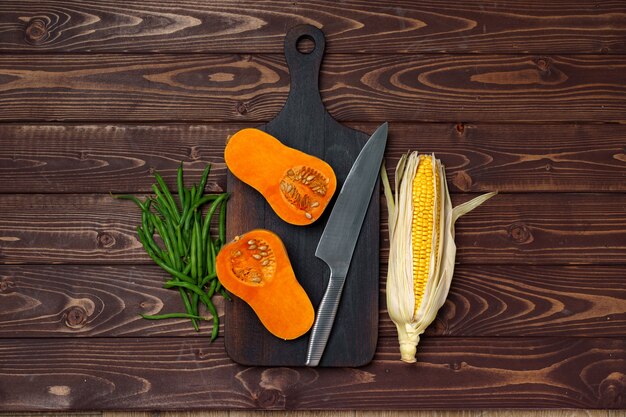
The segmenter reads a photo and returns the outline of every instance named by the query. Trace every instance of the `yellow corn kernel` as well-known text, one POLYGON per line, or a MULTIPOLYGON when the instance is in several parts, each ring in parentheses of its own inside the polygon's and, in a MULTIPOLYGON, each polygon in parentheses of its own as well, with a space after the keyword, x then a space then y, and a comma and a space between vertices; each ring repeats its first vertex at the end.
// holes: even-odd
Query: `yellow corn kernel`
POLYGON ((419 309, 424 295, 429 276, 432 254, 435 253, 436 260, 439 243, 439 227, 434 226, 439 224, 440 194, 437 189, 439 185, 439 170, 435 167, 435 162, 431 156, 421 156, 412 185, 412 197, 413 205, 411 237, 412 241, 413 263, 414 293, 415 306, 414 313, 419 309), (436 243, 433 249, 433 235, 436 243))

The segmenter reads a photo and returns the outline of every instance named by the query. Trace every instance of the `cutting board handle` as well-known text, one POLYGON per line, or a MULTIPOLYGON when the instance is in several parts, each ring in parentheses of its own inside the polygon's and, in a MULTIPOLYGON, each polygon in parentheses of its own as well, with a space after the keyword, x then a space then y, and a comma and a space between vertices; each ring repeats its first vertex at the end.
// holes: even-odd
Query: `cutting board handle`
POLYGON ((289 95, 283 110, 289 109, 291 113, 301 111, 311 114, 311 112, 322 115, 326 113, 319 91, 319 72, 325 49, 325 37, 322 31, 314 26, 305 24, 292 27, 285 36, 284 52, 291 78, 289 95), (298 51, 298 43, 304 38, 314 42, 314 49, 308 53, 298 51))

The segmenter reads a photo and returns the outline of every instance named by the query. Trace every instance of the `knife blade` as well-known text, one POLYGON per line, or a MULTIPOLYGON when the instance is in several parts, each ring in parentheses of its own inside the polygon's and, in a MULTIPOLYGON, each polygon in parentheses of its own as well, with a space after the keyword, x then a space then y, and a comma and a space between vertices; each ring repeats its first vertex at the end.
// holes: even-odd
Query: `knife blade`
POLYGON ((315 256, 325 262, 330 267, 330 278, 329 283, 318 309, 317 315, 308 345, 306 361, 306 366, 318 366, 324 351, 332 328, 351 260, 379 173, 387 140, 388 124, 385 122, 374 132, 360 152, 349 172, 338 196, 316 249, 315 256))

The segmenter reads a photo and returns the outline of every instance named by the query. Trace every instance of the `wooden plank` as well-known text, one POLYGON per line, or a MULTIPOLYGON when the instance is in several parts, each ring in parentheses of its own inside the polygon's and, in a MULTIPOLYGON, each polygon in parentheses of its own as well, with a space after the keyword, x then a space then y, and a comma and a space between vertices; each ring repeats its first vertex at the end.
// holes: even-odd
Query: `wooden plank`
MULTIPOLYGON (((0 337, 15 337, 11 334, 22 337, 155 336, 195 336, 206 339, 210 337, 211 323, 201 323, 201 332, 196 333, 187 319, 152 321, 142 319, 138 314, 160 314, 185 311, 178 292, 162 288, 162 284, 169 276, 155 265, 140 266, 0 266, 0 298, 2 305, 0 312, 0 337)), ((214 299, 219 315, 223 318, 223 298, 215 295, 214 299)), ((211 317, 206 311, 200 310, 205 316, 211 317)), ((219 332, 223 336, 223 324, 219 332)))
POLYGON ((473 339, 451 338, 426 338, 420 346, 417 365, 408 365, 398 360, 396 341, 382 339, 374 362, 366 367, 333 369, 241 367, 226 358, 221 341, 210 345, 206 340, 173 338, 127 339, 92 339, 0 339, 0 350, 3 360, 0 376, 1 407, 3 411, 55 409, 130 409, 139 410, 252 408, 263 409, 432 409, 477 408, 622 408, 626 405, 624 396, 615 395, 621 388, 626 357, 626 339, 566 338, 491 338, 473 339), (63 396, 50 394, 50 387, 65 387, 63 396))
MULTIPOLYGON (((213 166, 206 190, 221 192, 226 188, 226 168, 223 162, 223 151, 226 138, 242 128, 256 126, 249 123, 232 124, 170 125, 128 125, 120 124, 70 125, 66 124, 38 125, 0 124, 0 193, 76 193, 119 192, 146 193, 154 181, 151 171, 159 171, 170 184, 174 184, 176 168, 183 160, 187 181, 197 182, 203 168, 209 162, 213 166)), ((626 191, 626 147, 626 126, 614 124, 592 125, 564 124, 539 125, 392 123, 386 153, 387 170, 391 176, 401 154, 412 148, 427 153, 434 152, 445 164, 450 191, 479 192, 497 190, 504 192, 548 191, 552 192, 575 191, 585 192, 626 191)), ((373 123, 351 123, 351 127, 370 133, 378 126, 373 123)))
POLYGON ((608 417, 609 410, 484 410, 482 417, 608 417))
MULTIPOLYGON (((440 336, 625 336, 626 325, 626 266, 604 267, 592 266, 576 267, 469 265, 460 265, 456 269, 448 299, 440 311, 435 321, 427 331, 427 335, 440 336)), ((381 282, 381 313, 379 321, 379 333, 381 337, 397 337, 397 331, 387 314, 384 290, 384 270, 381 282)))
MULTIPOLYGON (((320 81, 322 97, 330 113, 340 121, 487 121, 495 122, 514 121, 546 122, 567 121, 603 121, 622 122, 626 120, 626 56, 533 56, 384 55, 332 54, 325 58, 320 81)), ((289 79, 283 55, 85 55, 7 55, 0 58, 0 121, 73 121, 268 121, 282 108, 289 89, 289 79)))
POLYGON ((65 412, 61 413, 57 412, 35 412, 37 413, 28 412, 4 413, 0 412, 0 417, 101 417, 103 413, 96 411, 92 412, 65 412))
MULTIPOLYGON (((506 194, 502 193, 460 219, 456 224, 457 262, 471 264, 623 264, 626 253, 626 194, 582 194, 572 193, 550 194, 506 194)), ((23 263, 45 264, 52 263, 79 264, 140 264, 151 263, 135 236, 135 227, 140 224, 140 212, 133 203, 114 199, 107 195, 93 194, 3 194, 0 198, 3 214, 0 218, 0 264, 23 263)), ((388 250, 386 209, 381 201, 381 260, 386 260, 388 250)), ((455 205, 468 199, 472 195, 454 194, 452 200, 455 205)))
POLYGON ((312 23, 325 30, 331 52, 373 52, 390 53, 439 52, 462 53, 474 52, 493 53, 529 52, 534 53, 626 53, 625 34, 626 21, 624 4, 618 2, 595 2, 587 0, 577 2, 528 0, 512 3, 486 3, 475 0, 438 2, 433 0, 417 2, 389 1, 380 4, 364 3, 356 0, 344 1, 339 5, 333 2, 296 3, 284 0, 260 5, 254 1, 210 0, 177 2, 175 7, 157 1, 135 2, 116 0, 106 2, 56 1, 45 2, 9 0, 0 3, 0 13, 3 30, 0 34, 0 51, 59 51, 100 52, 104 51, 171 52, 282 52, 282 41, 285 30, 299 23, 312 23))
MULTIPOLYGON (((427 332, 427 336, 533 336, 594 337, 626 336, 626 266, 579 266, 575 267, 549 266, 502 266, 460 265, 456 270, 448 300, 427 332)), ((33 337, 123 337, 179 336, 206 338, 211 324, 203 325, 201 333, 195 333, 187 320, 171 320, 149 322, 140 318, 138 313, 151 314, 184 311, 177 292, 160 288, 167 275, 155 266, 50 266, 30 265, 26 266, 0 266, 0 338, 33 337)), ((387 315, 384 289, 386 269, 383 263, 381 279, 379 337, 396 338, 396 328, 387 315)), ((223 316, 224 302, 220 297, 215 297, 218 313, 223 316)))
POLYGON ((356 417, 483 417, 484 410, 469 410, 447 411, 418 411, 356 411, 356 417))

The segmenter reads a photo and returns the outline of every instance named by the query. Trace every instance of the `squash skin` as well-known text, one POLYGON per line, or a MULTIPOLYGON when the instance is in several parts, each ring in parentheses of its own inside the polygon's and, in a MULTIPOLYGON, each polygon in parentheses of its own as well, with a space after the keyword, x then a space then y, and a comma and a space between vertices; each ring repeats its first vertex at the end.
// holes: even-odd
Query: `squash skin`
POLYGON ((258 129, 248 128, 239 131, 231 137, 225 148, 224 159, 229 169, 238 179, 251 186, 261 193, 273 210, 282 220, 295 225, 308 225, 317 220, 324 212, 337 188, 336 176, 331 166, 321 159, 292 148, 288 147, 272 136, 258 129))
POLYGON ((313 325, 315 313, 310 299, 296 278, 282 240, 273 232, 263 229, 255 229, 236 238, 221 249, 216 258, 216 270, 220 281, 227 290, 250 305, 266 329, 276 337, 286 340, 292 340, 305 334, 313 325), (260 253, 268 254, 258 260, 252 256, 261 257, 260 253), (252 282, 257 276, 261 276, 260 282, 252 282), (260 266, 267 260, 267 267, 260 266), (267 249, 259 249, 266 245, 267 249), (253 250, 248 248, 256 246, 253 250))

